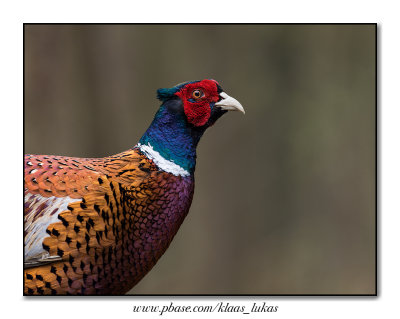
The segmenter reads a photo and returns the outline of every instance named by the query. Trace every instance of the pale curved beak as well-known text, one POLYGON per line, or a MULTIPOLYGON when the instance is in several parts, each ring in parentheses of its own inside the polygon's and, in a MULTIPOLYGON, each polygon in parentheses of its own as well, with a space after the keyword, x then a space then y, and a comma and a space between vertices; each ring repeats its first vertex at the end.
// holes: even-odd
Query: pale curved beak
POLYGON ((224 110, 233 111, 239 111, 245 114, 245 111, 242 105, 235 99, 224 92, 221 92, 220 95, 222 98, 220 102, 215 103, 215 106, 217 106, 224 110))

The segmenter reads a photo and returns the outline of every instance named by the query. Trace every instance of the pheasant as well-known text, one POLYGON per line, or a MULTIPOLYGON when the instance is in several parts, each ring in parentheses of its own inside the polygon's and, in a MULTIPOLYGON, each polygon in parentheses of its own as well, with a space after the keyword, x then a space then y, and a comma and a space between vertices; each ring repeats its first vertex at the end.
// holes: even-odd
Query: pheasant
POLYGON ((179 84, 171 88, 157 90, 157 97, 162 103, 151 124, 139 141, 133 148, 121 153, 103 158, 81 158, 47 155, 25 155, 24 197, 24 295, 113 295, 126 293, 147 274, 167 249, 189 210, 193 198, 196 157, 196 147, 205 130, 212 125, 225 113, 230 110, 245 111, 240 103, 225 93, 217 81, 208 79, 179 84))

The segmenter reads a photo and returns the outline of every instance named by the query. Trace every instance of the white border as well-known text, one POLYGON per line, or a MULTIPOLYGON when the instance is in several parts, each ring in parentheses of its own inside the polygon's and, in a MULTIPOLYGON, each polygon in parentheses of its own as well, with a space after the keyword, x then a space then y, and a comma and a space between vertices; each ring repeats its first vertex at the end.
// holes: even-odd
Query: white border
MULTIPOLYGON (((271 316, 275 318, 396 318, 400 313, 398 305, 399 287, 399 239, 400 211, 399 207, 400 155, 399 139, 400 135, 399 78, 400 44, 398 40, 399 30, 398 8, 395 1, 273 1, 215 1, 205 0, 191 4, 186 1, 144 1, 81 1, 20 1, 4 1, 0 8, 1 70, 1 153, 2 180, 1 184, 2 204, 2 229, 1 233, 2 253, 1 271, 3 275, 1 288, 2 312, 27 318, 41 318, 52 313, 58 319, 76 317, 117 318, 155 318, 160 316, 132 314, 131 309, 133 304, 155 304, 172 300, 183 304, 206 303, 231 300, 236 303, 251 300, 268 300, 280 306, 278 313, 263 315, 248 315, 249 318, 271 316), (381 109, 381 182, 381 190, 379 216, 380 224, 380 258, 379 297, 300 298, 195 298, 88 298, 84 300, 55 298, 55 299, 22 298, 22 206, 21 202, 22 194, 22 95, 23 78, 22 67, 22 22, 316 22, 379 22, 380 50, 379 54, 381 90, 379 105, 381 109)), ((226 318, 230 317, 241 318, 245 315, 214 314, 210 317, 226 318)), ((170 318, 174 318, 180 314, 165 314, 170 318)), ((198 314, 199 319, 205 314, 198 314)), ((184 313, 181 318, 188 317, 184 313)))

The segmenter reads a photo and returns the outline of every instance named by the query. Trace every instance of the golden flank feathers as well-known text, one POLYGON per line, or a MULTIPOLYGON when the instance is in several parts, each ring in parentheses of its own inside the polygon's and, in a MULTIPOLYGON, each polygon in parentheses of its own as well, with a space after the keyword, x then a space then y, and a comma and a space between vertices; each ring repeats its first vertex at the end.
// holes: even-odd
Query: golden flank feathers
POLYGON ((158 170, 154 163, 137 150, 133 149, 104 159, 82 159, 63 157, 27 155, 26 159, 25 180, 25 289, 24 294, 124 294, 146 274, 165 251, 188 211, 193 191, 192 179, 175 176, 158 170))

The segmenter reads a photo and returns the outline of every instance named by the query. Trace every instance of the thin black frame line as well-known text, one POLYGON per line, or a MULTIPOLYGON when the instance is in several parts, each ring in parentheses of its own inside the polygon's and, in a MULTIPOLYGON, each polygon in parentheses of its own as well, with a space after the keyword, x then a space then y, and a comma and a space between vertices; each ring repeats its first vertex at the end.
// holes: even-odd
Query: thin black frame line
MULTIPOLYGON (((23 157, 25 154, 25 66, 25 26, 32 25, 291 25, 289 26, 298 25, 375 25, 375 293, 373 294, 136 294, 114 295, 83 295, 77 296, 61 295, 53 296, 29 295, 24 292, 25 285, 24 266, 23 269, 23 296, 26 297, 71 297, 137 297, 145 296, 154 297, 172 297, 183 296, 188 297, 192 296, 215 297, 231 297, 235 296, 242 297, 298 297, 302 296, 307 297, 314 297, 318 296, 325 297, 358 297, 374 297, 378 296, 378 210, 378 162, 379 158, 378 153, 378 127, 379 123, 378 118, 379 114, 378 109, 378 46, 377 23, 248 23, 203 23, 199 24, 193 23, 167 23, 165 24, 137 23, 51 23, 23 23, 23 78, 23 157)), ((23 234, 22 239, 22 245, 23 261, 25 248, 23 234)), ((24 209, 24 181, 23 186, 22 205, 24 209)), ((23 227, 24 229, 24 215, 22 210, 23 227)), ((24 157, 22 158, 23 172, 24 170, 24 157)))
MULTIPOLYGON (((24 173, 25 165, 24 159, 25 155, 25 101, 26 103, 25 96, 25 26, 23 23, 23 40, 22 38, 23 46, 23 71, 22 69, 23 75, 23 151, 22 166, 22 170, 24 173)), ((25 178, 22 183, 22 221, 23 233, 24 233, 25 229, 25 221, 24 214, 25 202, 24 198, 25 192, 25 178)), ((25 241, 24 234, 23 234, 22 241, 23 250, 22 248, 23 259, 21 260, 25 261, 25 246, 24 239, 25 241)), ((25 284, 24 267, 22 267, 22 276, 23 280, 22 284, 23 284, 22 290, 24 293, 25 284)))
POLYGON ((56 22, 44 23, 28 22, 24 22, 23 25, 83 25, 87 26, 96 25, 152 25, 156 26, 169 25, 177 25, 175 26, 184 25, 198 26, 205 25, 230 25, 228 26, 236 25, 241 26, 250 25, 248 26, 268 25, 272 26, 277 25, 299 26, 318 25, 324 25, 322 26, 329 25, 377 25, 377 23, 375 22, 355 23, 353 22, 345 23, 265 23, 261 22, 257 23, 194 23, 190 22, 174 23, 134 23, 130 22, 114 23, 113 22, 109 23, 105 22, 105 23, 98 22, 92 23, 83 22, 83 23, 76 22, 72 23, 64 23, 56 22))
POLYGON ((379 149, 378 140, 379 136, 378 135, 378 123, 379 123, 378 119, 379 115, 378 106, 378 37, 377 32, 378 34, 378 28, 376 23, 375 28, 375 129, 375 189, 375 293, 378 297, 378 276, 379 274, 378 269, 379 265, 378 254, 378 221, 379 193, 378 188, 379 190, 378 166, 379 167, 378 163, 379 159, 378 153, 379 149))
POLYGON ((25 297, 40 298, 46 297, 53 298, 67 297, 68 298, 94 297, 114 297, 116 298, 121 297, 125 298, 126 297, 222 297, 284 297, 377 297, 377 294, 274 294, 270 295, 256 294, 252 295, 230 294, 209 294, 205 295, 201 294, 142 294, 126 294, 124 295, 24 295, 25 297))

